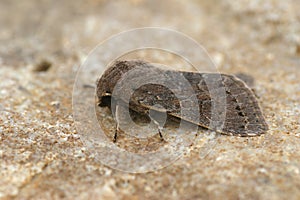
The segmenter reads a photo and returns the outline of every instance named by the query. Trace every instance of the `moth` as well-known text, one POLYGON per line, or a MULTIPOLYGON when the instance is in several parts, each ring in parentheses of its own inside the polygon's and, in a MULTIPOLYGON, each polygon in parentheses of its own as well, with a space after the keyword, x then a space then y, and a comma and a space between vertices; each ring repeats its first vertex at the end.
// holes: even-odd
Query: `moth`
MULTIPOLYGON (((164 69, 142 60, 125 60, 114 62, 103 74, 97 82, 96 94, 98 99, 98 105, 102 107, 110 107, 113 112, 117 112, 116 107, 111 108, 111 101, 116 102, 115 106, 122 105, 127 105, 130 110, 142 114, 148 115, 150 110, 161 112, 166 112, 168 116, 184 120, 205 128, 214 130, 222 134, 237 136, 257 136, 263 134, 268 130, 268 126, 265 120, 256 98, 251 89, 240 79, 232 75, 212 73, 205 73, 182 71, 164 69), (197 99, 197 104, 189 107, 190 96, 183 97, 185 104, 183 104, 181 100, 177 98, 173 91, 162 85, 153 83, 143 85, 137 88, 129 86, 124 83, 120 85, 119 83, 126 74, 137 68, 140 70, 131 74, 131 81, 143 75, 147 78, 147 73, 152 74, 164 74, 163 78, 166 78, 168 82, 175 86, 176 91, 183 95, 183 92, 188 88, 178 80, 184 78, 192 89, 194 94, 193 97, 197 99), (213 109, 213 102, 225 109, 225 112, 216 113, 213 109), (222 121, 222 126, 211 126, 216 119, 222 121), (194 111, 196 107, 198 112, 187 112, 183 114, 181 111, 184 107, 188 111, 194 111), (215 99, 212 95, 213 93, 218 95, 219 90, 221 99, 215 99), (128 93, 132 94, 129 100, 123 97, 128 93), (217 118, 223 115, 222 119, 217 118)), ((114 137, 115 142, 117 138, 118 128, 118 120, 117 127, 114 137)), ((162 137, 161 132, 162 128, 158 123, 160 136, 162 137)))

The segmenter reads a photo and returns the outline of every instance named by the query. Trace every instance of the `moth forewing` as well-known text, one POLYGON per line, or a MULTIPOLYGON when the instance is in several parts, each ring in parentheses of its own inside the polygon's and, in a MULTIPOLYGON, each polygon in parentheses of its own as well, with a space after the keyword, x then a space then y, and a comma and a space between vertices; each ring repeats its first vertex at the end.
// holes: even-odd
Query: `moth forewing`
MULTIPOLYGON (((198 125, 209 129, 213 129, 223 134, 242 136, 254 136, 262 134, 268 130, 268 126, 265 120, 255 96, 250 88, 241 80, 232 75, 178 71, 174 70, 164 70, 144 61, 136 60, 131 60, 127 61, 117 61, 110 66, 104 73, 97 83, 97 94, 100 106, 109 106, 106 98, 111 98, 115 88, 118 83, 122 78, 122 76, 138 66, 140 71, 144 69, 148 72, 164 73, 168 74, 167 79, 172 79, 166 81, 172 81, 177 84, 175 93, 169 88, 159 84, 145 84, 138 88, 122 88, 116 93, 114 97, 117 103, 122 103, 129 106, 128 108, 139 113, 145 114, 149 114, 149 110, 155 110, 159 112, 165 112, 169 115, 198 125), (194 93, 191 97, 195 97, 198 103, 190 107, 183 107, 191 112, 186 112, 182 115, 182 98, 188 106, 190 96, 177 98, 182 95, 181 91, 187 90, 184 84, 179 84, 176 77, 184 77, 192 88, 194 93), (223 127, 211 127, 213 116, 219 113, 213 113, 212 104, 213 102, 220 106, 224 106, 225 118, 220 123, 223 127), (218 98, 214 98, 212 94, 218 94, 218 90, 222 91, 218 103, 218 98), (124 97, 129 91, 132 92, 129 102, 124 97), (213 88, 208 89, 207 78, 212 82, 213 88), (198 113, 192 111, 198 106, 198 113)), ((140 76, 140 74, 133 74, 136 76, 140 76)))

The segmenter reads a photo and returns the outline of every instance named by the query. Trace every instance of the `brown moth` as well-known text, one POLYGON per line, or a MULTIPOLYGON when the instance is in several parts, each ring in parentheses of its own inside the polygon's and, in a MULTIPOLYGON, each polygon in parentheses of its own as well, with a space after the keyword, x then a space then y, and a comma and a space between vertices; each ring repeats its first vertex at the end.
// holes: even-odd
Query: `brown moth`
MULTIPOLYGON (((97 94, 99 106, 111 106, 111 100, 117 101, 116 105, 120 104, 129 105, 130 110, 143 114, 149 114, 149 110, 161 111, 161 107, 163 107, 168 116, 178 118, 198 125, 205 128, 212 129, 222 134, 238 136, 255 136, 260 135, 268 130, 268 126, 265 120, 254 94, 251 90, 242 80, 231 75, 224 74, 204 73, 169 70, 162 69, 144 61, 138 60, 130 60, 126 61, 117 61, 110 66, 99 79, 97 83, 97 94), (194 90, 195 96, 198 101, 199 113, 191 112, 183 115, 180 111, 183 105, 173 92, 163 85, 155 84, 146 84, 138 88, 125 87, 121 85, 117 91, 116 95, 112 99, 112 95, 118 83, 124 75, 137 67, 146 72, 155 72, 159 74, 167 74, 166 78, 178 85, 178 89, 179 93, 184 90, 177 81, 180 77, 184 77, 189 83, 194 90), (219 103, 224 104, 225 112, 222 128, 209 126, 213 121, 212 105, 213 99, 206 80, 210 80, 213 86, 213 90, 223 89, 224 93, 224 97, 219 103), (131 92, 130 102, 127 102, 122 96, 131 92)), ((186 97, 186 105, 185 109, 193 110, 193 107, 188 107, 188 103, 189 97, 186 97)), ((140 76, 142 74, 135 73, 132 78, 140 76)), ((114 140, 115 141, 117 136, 118 124, 114 140)), ((111 108, 113 112, 117 112, 115 108, 111 108)))

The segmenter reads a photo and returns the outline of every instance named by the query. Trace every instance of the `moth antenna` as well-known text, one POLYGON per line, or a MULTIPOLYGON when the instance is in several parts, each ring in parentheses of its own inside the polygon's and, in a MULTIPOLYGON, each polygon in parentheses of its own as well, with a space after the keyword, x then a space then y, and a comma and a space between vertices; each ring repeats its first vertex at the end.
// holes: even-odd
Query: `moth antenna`
POLYGON ((88 88, 95 89, 95 86, 90 84, 83 84, 83 88, 88 88))

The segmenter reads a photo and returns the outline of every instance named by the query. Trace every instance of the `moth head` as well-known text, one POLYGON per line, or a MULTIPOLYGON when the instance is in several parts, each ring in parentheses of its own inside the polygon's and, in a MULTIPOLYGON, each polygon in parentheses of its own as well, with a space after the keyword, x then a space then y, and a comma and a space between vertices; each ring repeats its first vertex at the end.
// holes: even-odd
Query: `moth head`
POLYGON ((118 82, 122 77, 125 74, 132 69, 137 66, 143 65, 146 62, 138 60, 123 61, 119 60, 112 63, 98 80, 97 83, 97 90, 98 104, 101 105, 105 105, 112 94, 115 87, 118 82))

